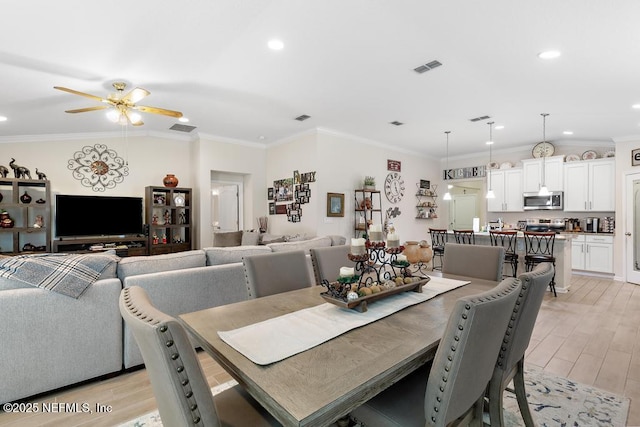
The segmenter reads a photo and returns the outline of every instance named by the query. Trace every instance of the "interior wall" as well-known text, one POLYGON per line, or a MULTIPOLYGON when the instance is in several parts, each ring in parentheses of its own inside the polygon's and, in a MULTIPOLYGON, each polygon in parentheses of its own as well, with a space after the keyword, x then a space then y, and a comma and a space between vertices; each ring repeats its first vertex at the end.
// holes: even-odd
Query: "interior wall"
POLYGON ((195 145, 196 152, 198 177, 195 186, 198 192, 197 197, 201 201, 194 216, 198 217, 200 226, 195 247, 200 248, 211 246, 213 242, 213 232, 210 205, 212 172, 219 174, 232 174, 236 176, 241 175, 243 180, 244 197, 242 201, 243 209, 243 228, 257 228, 257 217, 267 215, 265 175, 267 160, 265 147, 260 144, 255 144, 238 141, 231 141, 211 136, 201 136, 195 145))
MULTIPOLYGON (((267 187, 273 187, 275 181, 294 177, 294 171, 301 173, 316 172, 315 177, 316 181, 309 183, 311 193, 309 202, 301 205, 301 211, 300 222, 290 222, 286 214, 268 215, 268 233, 292 235, 296 234, 323 235, 316 229, 320 207, 324 202, 318 190, 319 183, 326 178, 318 169, 319 165, 317 142, 317 132, 313 130, 279 142, 269 145, 266 156, 267 172, 266 186, 263 190, 263 197, 258 202, 268 210, 269 201, 267 197, 267 187)), ((292 202, 274 202, 278 205, 284 205, 292 202)))
POLYGON ((402 242, 409 240, 418 240, 428 239, 428 227, 438 227, 441 219, 417 219, 416 200, 415 195, 421 178, 437 185, 439 161, 413 153, 402 151, 351 136, 320 129, 318 133, 318 149, 317 156, 319 167, 319 174, 322 178, 318 183, 318 191, 322 200, 320 207, 317 227, 319 235, 338 234, 350 238, 355 236, 355 194, 354 189, 362 189, 364 176, 374 176, 376 180, 376 189, 382 191, 381 196, 383 211, 382 220, 384 221, 387 209, 397 207, 400 213, 396 218, 390 218, 402 242), (405 187, 405 194, 401 201, 395 204, 390 203, 384 194, 384 180, 390 172, 387 168, 387 160, 395 160, 401 163, 401 174, 405 187), (345 193, 345 217, 326 217, 326 196, 328 192, 345 193))

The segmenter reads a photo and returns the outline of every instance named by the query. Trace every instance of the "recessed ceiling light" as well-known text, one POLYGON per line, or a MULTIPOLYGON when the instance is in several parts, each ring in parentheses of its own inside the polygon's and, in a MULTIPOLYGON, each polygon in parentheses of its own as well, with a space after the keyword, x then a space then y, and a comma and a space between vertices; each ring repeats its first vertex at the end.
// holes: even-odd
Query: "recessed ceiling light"
POLYGON ((263 135, 261 135, 257 138, 260 140, 264 140, 267 138, 263 135))
POLYGON ((494 141, 488 141, 487 140, 486 145, 490 145, 494 144, 494 141))
POLYGON ((4 116, 0 116, 0 122, 3 122, 8 120, 8 118, 4 116))
POLYGON ((640 104, 636 104, 632 105, 632 108, 636 109, 640 109, 640 104))
POLYGON ((500 130, 504 129, 504 125, 497 125, 493 128, 496 130, 500 130))
POLYGON ((283 42, 281 40, 275 39, 273 39, 268 42, 268 47, 273 50, 282 50, 284 46, 283 42))
POLYGON ((185 117, 180 117, 178 120, 183 123, 185 123, 189 122, 189 119, 185 117))
POLYGON ((573 135, 573 131, 566 130, 568 131, 563 131, 563 134, 566 135, 573 135))
POLYGON ((545 51, 538 54, 538 57, 542 59, 553 59, 558 57, 561 56, 561 52, 554 50, 548 50, 550 51, 545 51))

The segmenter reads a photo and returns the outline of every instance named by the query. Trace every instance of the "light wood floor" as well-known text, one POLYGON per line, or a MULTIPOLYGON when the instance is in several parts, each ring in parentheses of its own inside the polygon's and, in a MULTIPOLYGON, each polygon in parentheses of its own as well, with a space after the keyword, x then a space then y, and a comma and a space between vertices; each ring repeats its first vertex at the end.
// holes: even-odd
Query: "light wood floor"
MULTIPOLYGON (((574 275, 569 293, 554 298, 548 293, 541 309, 526 357, 526 365, 539 367, 545 370, 585 384, 596 386, 632 398, 628 426, 640 426, 640 286, 606 279, 574 275)), ((6 413, 0 412, 0 426, 62 426, 66 427, 87 426, 114 426, 154 410, 156 406, 145 370, 139 370, 134 372, 40 397, 34 402, 53 401, 71 403, 89 403, 93 410, 95 403, 112 406, 112 412, 100 414, 39 414, 35 415, 6 413)), ((200 358, 211 386, 228 381, 231 377, 206 354, 201 351, 200 358)))

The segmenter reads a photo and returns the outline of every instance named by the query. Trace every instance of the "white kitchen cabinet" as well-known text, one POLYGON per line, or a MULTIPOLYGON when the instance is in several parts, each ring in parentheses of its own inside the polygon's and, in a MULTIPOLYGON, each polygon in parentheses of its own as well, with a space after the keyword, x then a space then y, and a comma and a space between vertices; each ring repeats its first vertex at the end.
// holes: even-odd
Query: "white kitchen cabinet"
POLYGON ((522 169, 515 169, 490 170, 491 182, 491 186, 496 197, 492 199, 487 199, 487 210, 490 212, 523 212, 522 169))
POLYGON ((564 163, 564 156, 552 156, 544 159, 528 159, 522 160, 523 168, 523 192, 538 192, 543 182, 542 177, 544 160, 544 166, 545 176, 544 183, 547 187, 549 191, 564 191, 564 181, 563 177, 564 171, 563 167, 564 163))
POLYGON ((565 191, 564 196, 564 211, 586 212, 591 211, 606 212, 615 210, 615 161, 609 158, 586 161, 567 162, 564 166, 565 191))
POLYGON ((571 242, 572 254, 572 269, 606 273, 613 273, 613 236, 609 235, 575 235, 571 242))

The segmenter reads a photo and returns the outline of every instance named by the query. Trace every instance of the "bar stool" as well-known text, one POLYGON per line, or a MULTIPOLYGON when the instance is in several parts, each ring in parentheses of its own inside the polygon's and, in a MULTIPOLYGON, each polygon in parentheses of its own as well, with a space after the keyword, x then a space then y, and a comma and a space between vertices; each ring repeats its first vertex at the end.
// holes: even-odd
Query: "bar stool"
POLYGON ((456 243, 463 244, 470 244, 475 245, 475 235, 473 230, 453 230, 454 235, 456 242, 456 243))
POLYGON ((553 264, 554 268, 554 273, 549 285, 555 296, 557 297, 555 286, 555 263, 556 259, 553 252, 556 233, 552 232, 536 232, 524 231, 525 247, 525 268, 527 272, 531 271, 535 265, 544 262, 549 262, 553 264))
POLYGON ((442 270, 445 245, 448 240, 448 234, 446 229, 436 229, 430 228, 429 230, 431 239, 431 243, 433 254, 433 259, 432 270, 442 270), (436 269, 435 263, 435 259, 436 255, 440 260, 440 266, 436 269))
POLYGON ((517 231, 494 231, 490 230, 490 238, 492 246, 501 246, 505 248, 505 263, 510 263, 512 270, 512 277, 517 277, 517 270, 519 258, 518 254, 516 252, 516 241, 517 231))

